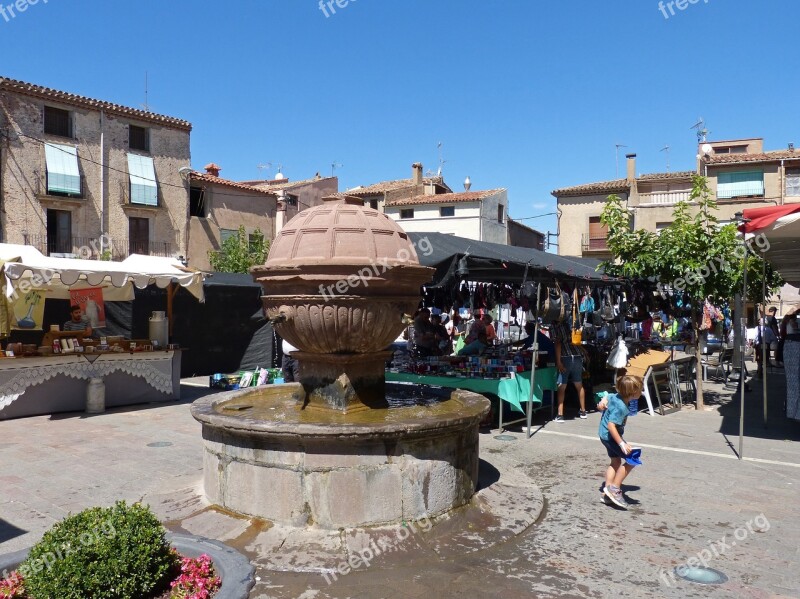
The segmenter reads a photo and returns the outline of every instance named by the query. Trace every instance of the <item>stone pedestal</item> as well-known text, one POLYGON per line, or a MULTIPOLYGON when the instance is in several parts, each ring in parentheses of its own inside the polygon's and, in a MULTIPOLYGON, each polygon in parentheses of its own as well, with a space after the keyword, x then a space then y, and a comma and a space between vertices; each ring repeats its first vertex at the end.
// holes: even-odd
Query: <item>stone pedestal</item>
POLYGON ((382 408, 387 406, 385 395, 385 364, 392 352, 379 352, 371 354, 315 354, 304 352, 293 352, 292 357, 298 360, 300 381, 306 393, 306 408, 316 409, 335 410, 344 414, 372 408, 382 408))
POLYGON ((87 388, 86 397, 86 412, 90 414, 97 414, 105 412, 105 385, 102 378, 90 378, 87 388))

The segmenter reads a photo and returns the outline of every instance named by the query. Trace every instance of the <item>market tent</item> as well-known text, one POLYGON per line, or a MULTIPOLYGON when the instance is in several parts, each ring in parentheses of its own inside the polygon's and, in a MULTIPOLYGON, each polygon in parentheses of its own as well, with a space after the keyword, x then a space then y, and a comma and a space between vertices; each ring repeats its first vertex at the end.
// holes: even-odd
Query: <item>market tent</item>
POLYGON ((616 279, 596 270, 599 261, 556 255, 534 249, 478 241, 435 232, 408 233, 422 265, 437 268, 431 287, 441 287, 446 285, 456 276, 460 260, 467 259, 460 265, 467 268, 469 274, 463 275, 470 280, 487 282, 496 281, 519 283, 525 278, 529 280, 550 280, 557 278, 599 283, 599 282, 614 283, 616 279))
POLYGON ((766 248, 765 257, 787 282, 796 286, 800 285, 800 261, 798 257, 800 253, 800 204, 787 205, 748 209, 743 210, 744 219, 749 220, 741 228, 748 238, 763 235, 769 244, 760 243, 753 247, 757 250, 762 250, 766 248))
POLYGON ((50 297, 61 299, 69 299, 69 289, 105 286, 104 295, 108 301, 133 300, 133 288, 143 289, 152 284, 164 289, 174 283, 186 289, 200 301, 204 301, 203 290, 203 273, 187 270, 177 259, 137 255, 132 255, 122 262, 47 257, 31 246, 8 244, 0 244, 0 258, 3 262, 3 271, 7 297, 11 298, 20 292, 25 293, 32 288, 45 287, 53 293, 50 297))

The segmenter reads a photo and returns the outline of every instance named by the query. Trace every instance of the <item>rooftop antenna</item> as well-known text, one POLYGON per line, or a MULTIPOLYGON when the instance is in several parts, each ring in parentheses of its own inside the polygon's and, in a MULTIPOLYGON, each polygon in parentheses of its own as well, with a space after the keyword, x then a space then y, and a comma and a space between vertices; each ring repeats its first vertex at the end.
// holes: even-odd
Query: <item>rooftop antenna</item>
POLYGON ((669 145, 665 145, 660 151, 662 152, 666 152, 666 172, 669 173, 670 171, 670 164, 669 157, 670 147, 669 145))
POLYGON ((143 110, 146 112, 150 112, 150 110, 148 100, 149 91, 148 88, 148 73, 146 70, 145 75, 145 101, 143 106, 143 110))
MULTIPOLYGON (((272 163, 267 162, 267 163, 258 164, 256 168, 260 171, 268 170, 272 168, 272 163)), ((265 179, 266 181, 266 176, 265 179)))
POLYGON ((333 178, 335 175, 335 170, 344 166, 344 165, 335 161, 334 160, 331 164, 331 177, 333 178))
POLYGON ((615 144, 616 152, 616 176, 615 178, 619 179, 619 149, 622 148, 626 148, 629 146, 622 144, 617 143, 619 144, 615 144))
POLYGON ((439 165, 437 173, 437 177, 442 177, 443 171, 443 166, 447 161, 443 159, 442 152, 442 142, 440 141, 437 145, 439 157, 439 165))
POLYGON ((698 122, 693 125, 690 129, 696 129, 698 143, 702 144, 706 142, 709 132, 707 129, 703 118, 699 116, 698 122))

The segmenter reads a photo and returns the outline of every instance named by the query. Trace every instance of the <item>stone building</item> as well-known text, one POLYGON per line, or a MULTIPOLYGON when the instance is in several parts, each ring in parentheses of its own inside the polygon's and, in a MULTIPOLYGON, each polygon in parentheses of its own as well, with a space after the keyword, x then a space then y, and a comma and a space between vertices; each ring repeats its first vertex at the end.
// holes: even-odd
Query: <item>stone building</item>
POLYGON ((551 192, 557 199, 559 214, 559 255, 605 258, 610 256, 607 245, 607 230, 600 222, 600 215, 610 194, 617 194, 634 211, 633 228, 655 232, 670 225, 675 204, 683 200, 688 200, 691 192, 693 175, 700 174, 708 177, 708 186, 719 207, 717 215, 721 224, 733 223, 736 213, 746 208, 800 202, 800 153, 791 145, 785 150, 764 152, 762 138, 699 143, 697 171, 636 175, 636 154, 627 155, 627 178, 561 188, 551 192))
POLYGON ((117 260, 134 253, 179 257, 187 255, 188 189, 179 171, 189 168, 191 124, 186 121, 19 81, 0 77, 0 200, 2 204, 0 227, 3 242, 29 244, 50 255, 76 255, 82 247, 102 248, 117 260))

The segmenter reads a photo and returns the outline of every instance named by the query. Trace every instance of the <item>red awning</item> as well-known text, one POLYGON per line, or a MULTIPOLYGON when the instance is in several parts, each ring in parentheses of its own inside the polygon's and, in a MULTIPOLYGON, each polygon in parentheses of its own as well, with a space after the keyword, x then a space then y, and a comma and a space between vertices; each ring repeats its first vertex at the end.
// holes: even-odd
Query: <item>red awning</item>
POLYGON ((790 204, 792 205, 773 206, 761 208, 744 209, 743 214, 744 218, 750 220, 746 224, 740 227, 740 231, 747 233, 753 233, 773 224, 777 220, 782 217, 796 212, 800 212, 800 204, 790 204))

